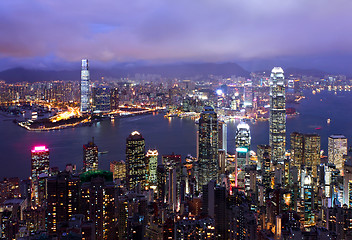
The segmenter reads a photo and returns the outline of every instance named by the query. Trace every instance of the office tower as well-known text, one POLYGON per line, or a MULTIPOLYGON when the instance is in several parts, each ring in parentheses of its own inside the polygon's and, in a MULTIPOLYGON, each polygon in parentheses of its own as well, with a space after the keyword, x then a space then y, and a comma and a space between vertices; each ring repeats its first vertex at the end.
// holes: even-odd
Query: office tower
POLYGON ((92 171, 98 170, 98 149, 97 145, 94 144, 94 137, 91 142, 88 142, 88 144, 83 145, 83 171, 85 172, 90 171, 94 170, 92 171))
POLYGON ((301 165, 304 165, 312 168, 313 177, 317 178, 317 167, 320 163, 320 136, 317 134, 303 134, 295 132, 290 134, 291 138, 291 157, 293 161, 293 165, 300 169, 301 165))
POLYGON ((270 167, 271 151, 271 147, 269 145, 265 145, 263 144, 261 145, 257 145, 257 152, 258 164, 260 169, 265 169, 263 168, 268 167, 268 171, 270 171, 270 167), (268 164, 265 160, 266 160, 269 159, 269 160, 268 164))
POLYGON ((312 185, 313 185, 311 176, 307 175, 304 178, 302 182, 304 183, 304 226, 309 226, 314 225, 314 221, 313 204, 314 201, 313 200, 314 194, 312 185))
POLYGON ((199 123, 199 170, 199 177, 198 184, 199 188, 204 185, 205 185, 211 180, 217 180, 218 166, 218 124, 217 115, 212 107, 206 106, 200 116, 199 123))
POLYGON ((57 233, 59 225, 70 220, 71 216, 79 213, 79 186, 80 180, 78 176, 73 176, 68 172, 64 171, 55 176, 49 177, 47 181, 47 225, 49 233, 53 234, 57 233))
POLYGON ((252 86, 252 82, 251 80, 247 80, 249 81, 244 84, 244 107, 252 107, 253 101, 253 95, 252 86))
POLYGON ((147 166, 148 172, 148 177, 149 185, 152 186, 156 186, 157 182, 157 175, 158 157, 158 152, 159 151, 150 149, 147 151, 146 158, 146 159, 148 167, 147 166))
POLYGON ((120 160, 121 161, 114 161, 110 162, 110 170, 113 174, 113 179, 125 180, 126 176, 126 165, 124 161, 120 160))
POLYGON ((224 149, 219 149, 218 151, 219 163, 218 161, 219 166, 220 174, 225 174, 226 166, 226 153, 224 149))
POLYGON ((264 189, 270 188, 271 184, 271 166, 272 168, 271 159, 271 147, 268 145, 258 145, 257 148, 258 163, 260 163, 260 165, 262 176, 262 184, 264 185, 264 189))
POLYGON ((177 210, 179 202, 179 197, 178 190, 179 190, 177 182, 176 168, 171 167, 168 171, 168 202, 170 210, 171 210, 174 212, 177 210))
POLYGON ((284 73, 281 67, 274 67, 271 73, 270 82, 270 103, 269 126, 269 141, 272 151, 272 161, 275 162, 280 160, 284 157, 285 153, 286 141, 286 119, 285 96, 285 92, 284 73))
POLYGON ((158 197, 159 201, 164 202, 166 197, 165 195, 166 193, 166 171, 164 165, 158 165, 157 168, 157 199, 158 197))
POLYGON ((34 205, 39 205, 41 200, 40 197, 40 189, 43 184, 40 178, 45 176, 49 176, 49 149, 44 146, 35 146, 31 151, 31 172, 32 188, 31 186, 32 191, 31 196, 33 206, 34 205))
POLYGON ((347 139, 345 136, 341 135, 331 135, 328 139, 328 159, 329 163, 331 163, 335 164, 337 169, 340 170, 341 175, 343 175, 344 158, 342 157, 347 154, 347 139))
POLYGON ((110 110, 117 110, 119 107, 119 92, 118 88, 115 87, 110 90, 110 110))
POLYGON ((147 171, 146 166, 147 168, 145 153, 145 141, 142 135, 138 131, 134 131, 127 137, 126 142, 126 162, 127 184, 129 189, 134 189, 140 182, 141 188, 143 191, 147 186, 147 171))
POLYGON ((237 164, 239 168, 241 168, 249 162, 249 155, 250 145, 251 141, 250 128, 248 124, 243 122, 240 122, 237 126, 236 137, 235 135, 236 152, 237 164))
POLYGON ((225 153, 227 153, 227 124, 224 122, 223 121, 219 121, 218 126, 218 143, 219 149, 221 149, 225 150, 225 153))
POLYGON ((91 99, 91 87, 89 70, 88 63, 88 59, 82 59, 81 79, 80 86, 80 92, 81 90, 80 98, 80 109, 82 113, 85 113, 90 111, 91 99))
POLYGON ((343 190, 344 191, 343 195, 344 199, 343 204, 346 204, 348 208, 352 208, 352 163, 350 159, 349 161, 345 162, 344 169, 344 174, 343 181, 344 185, 343 190))
POLYGON ((203 185, 202 194, 202 198, 203 202, 202 206, 203 210, 203 215, 212 217, 213 218, 214 218, 215 210, 214 211, 215 203, 215 197, 214 193, 216 184, 216 181, 212 180, 210 181, 209 181, 207 185, 203 185))
POLYGON ((92 103, 93 101, 92 109, 94 113, 107 112, 109 112, 111 108, 110 103, 110 90, 108 87, 104 86, 98 86, 93 88, 92 89, 92 103))

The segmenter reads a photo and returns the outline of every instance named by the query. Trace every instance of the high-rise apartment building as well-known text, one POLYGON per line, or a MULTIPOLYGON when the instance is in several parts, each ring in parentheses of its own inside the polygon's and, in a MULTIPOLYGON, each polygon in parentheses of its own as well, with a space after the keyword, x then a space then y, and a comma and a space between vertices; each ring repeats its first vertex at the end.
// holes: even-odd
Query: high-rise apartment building
POLYGON ((116 216, 116 209, 117 197, 116 188, 113 182, 113 175, 111 172, 98 170, 93 172, 86 172, 80 175, 81 182, 80 205, 80 212, 83 213, 88 221, 92 221, 95 226, 95 233, 96 239, 117 239, 116 226, 117 219, 116 216))
POLYGON ((49 176, 49 149, 45 146, 35 146, 31 151, 31 189, 32 193, 31 194, 32 204, 37 205, 39 205, 40 201, 40 189, 41 185, 43 185, 39 179, 45 176, 49 176))
POLYGON ((207 184, 211 180, 217 180, 218 166, 218 122, 217 115, 212 107, 206 106, 200 116, 199 123, 199 149, 198 147, 199 155, 199 175, 198 186, 200 187, 207 184))
POLYGON ((142 135, 138 131, 134 131, 127 137, 126 142, 126 162, 127 184, 129 189, 134 189, 140 182, 141 186, 141 189, 145 189, 147 186, 147 168, 145 152, 145 141, 142 135))
POLYGON ((343 175, 344 161, 343 155, 347 155, 347 139, 345 136, 341 135, 331 135, 328 139, 328 159, 329 163, 331 163, 335 164, 337 169, 340 170, 341 175, 343 175))
POLYGON ((62 223, 69 221, 72 215, 79 213, 79 186, 80 180, 78 176, 74 176, 66 171, 62 172, 55 176, 49 177, 47 181, 47 227, 50 234, 55 234, 58 230, 58 226, 62 223))
POLYGON ((284 72, 281 67, 274 67, 271 73, 270 80, 270 104, 269 127, 269 141, 272 151, 272 161, 278 161, 283 159, 285 154, 286 140, 286 118, 285 95, 285 91, 284 72))
POLYGON ((81 91, 80 96, 80 109, 82 113, 85 113, 90 111, 91 99, 91 89, 90 76, 89 72, 88 59, 82 59, 81 73, 80 90, 81 91))
POLYGON ((94 142, 94 138, 92 141, 87 144, 83 145, 83 171, 85 172, 94 170, 98 170, 98 148, 96 144, 94 142))

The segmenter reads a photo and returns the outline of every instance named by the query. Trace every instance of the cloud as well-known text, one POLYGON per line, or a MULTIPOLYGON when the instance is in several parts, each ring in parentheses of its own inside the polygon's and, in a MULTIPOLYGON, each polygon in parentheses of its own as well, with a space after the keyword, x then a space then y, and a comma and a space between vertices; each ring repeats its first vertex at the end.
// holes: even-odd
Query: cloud
POLYGON ((312 0, 308 1, 298 0, 244 0, 180 0, 176 1, 158 0, 138 0, 132 1, 110 0, 101 1, 87 0, 59 0, 14 0, 0 2, 0 56, 4 59, 14 59, 27 61, 33 59, 47 61, 54 58, 70 62, 77 61, 82 58, 88 58, 100 61, 131 61, 142 60, 159 62, 168 61, 248 61, 252 59, 261 59, 287 57, 299 57, 334 54, 352 54, 352 35, 349 30, 352 17, 349 11, 352 7, 352 0, 312 0))

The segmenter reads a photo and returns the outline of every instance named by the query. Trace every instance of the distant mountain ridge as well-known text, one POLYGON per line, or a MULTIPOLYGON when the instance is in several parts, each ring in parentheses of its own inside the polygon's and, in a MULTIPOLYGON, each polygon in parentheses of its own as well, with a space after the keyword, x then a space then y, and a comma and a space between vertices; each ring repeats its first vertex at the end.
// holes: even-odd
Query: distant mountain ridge
MULTIPOLYGON (((201 76, 205 78, 210 75, 216 75, 224 77, 230 77, 234 75, 238 76, 249 77, 250 73, 236 63, 185 63, 183 64, 157 65, 146 66, 140 65, 141 66, 121 65, 105 69, 106 68, 95 68, 91 66, 90 71, 92 81, 93 80, 97 80, 102 77, 109 78, 114 78, 133 77, 137 74, 157 74, 163 77, 174 78, 191 78, 197 76, 201 76)), ((52 70, 27 69, 23 68, 13 68, 0 72, 0 80, 4 80, 8 83, 23 82, 33 82, 57 80, 64 80, 79 81, 80 77, 80 69, 74 70, 62 70, 58 71, 52 70)), ((321 77, 327 74, 326 72, 314 69, 285 68, 285 75, 295 74, 293 75, 305 75, 321 77)), ((271 72, 269 70, 265 72, 271 72)))
MULTIPOLYGON (((120 78, 123 77, 134 77, 134 75, 138 73, 143 74, 157 74, 163 77, 174 77, 185 78, 197 76, 219 75, 225 77, 229 77, 233 75, 248 77, 250 73, 235 63, 193 63, 191 64, 174 64, 166 65, 144 66, 118 66, 107 69, 100 69, 92 67, 90 69, 91 79, 96 80, 102 77, 120 78)), ((31 82, 57 80, 71 80, 75 81, 80 79, 80 69, 74 70, 63 70, 59 71, 49 70, 43 70, 19 68, 13 68, 0 72, 0 80, 4 80, 8 83, 21 82, 31 82)))

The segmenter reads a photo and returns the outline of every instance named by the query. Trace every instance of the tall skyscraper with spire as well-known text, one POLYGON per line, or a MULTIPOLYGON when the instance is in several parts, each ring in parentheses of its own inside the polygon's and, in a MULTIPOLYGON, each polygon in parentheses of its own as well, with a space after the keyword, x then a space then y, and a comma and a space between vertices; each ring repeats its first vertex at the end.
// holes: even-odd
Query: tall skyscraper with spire
POLYGON ((199 176, 198 185, 200 188, 204 185, 208 184, 209 180, 217 180, 218 166, 218 122, 217 115, 212 107, 206 106, 200 116, 199 123, 199 145, 198 149, 199 163, 199 176))
POLYGON ((88 59, 82 59, 81 77, 80 88, 80 109, 82 113, 84 113, 89 112, 90 108, 91 95, 90 76, 89 72, 88 59))
POLYGON ((273 67, 270 78, 270 107, 269 130, 269 143, 271 147, 272 153, 272 161, 277 161, 283 159, 285 154, 286 138, 286 118, 285 95, 284 70, 280 67, 273 67))

